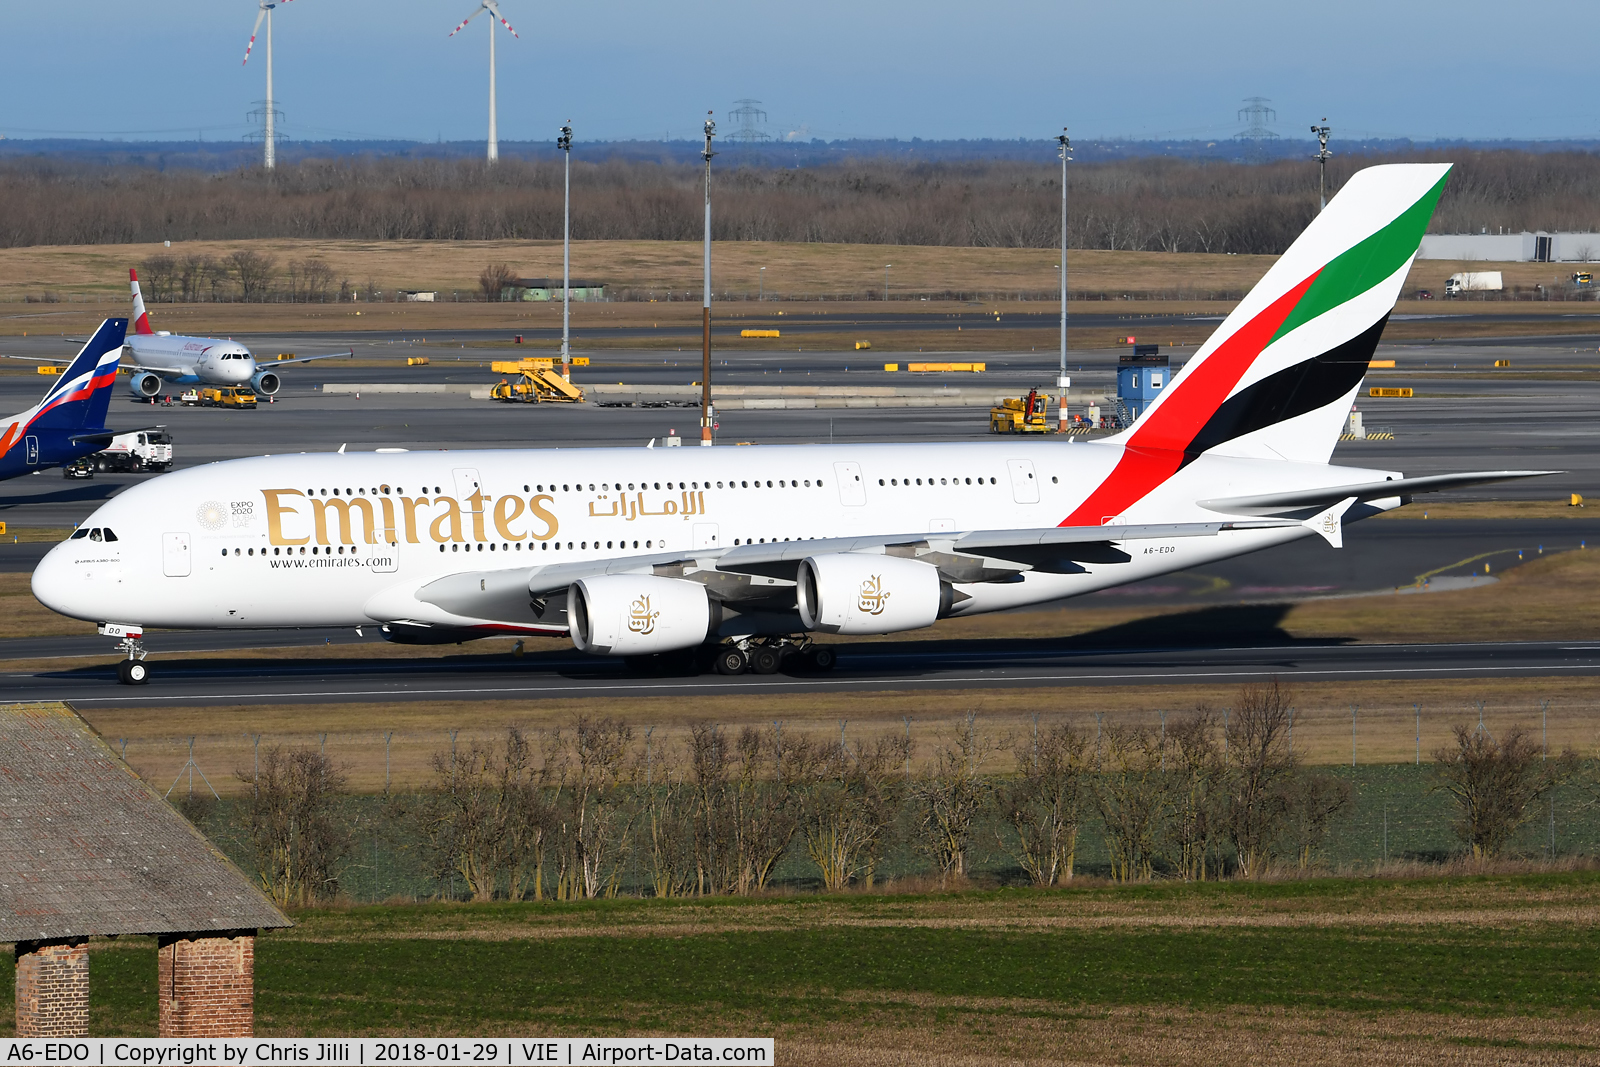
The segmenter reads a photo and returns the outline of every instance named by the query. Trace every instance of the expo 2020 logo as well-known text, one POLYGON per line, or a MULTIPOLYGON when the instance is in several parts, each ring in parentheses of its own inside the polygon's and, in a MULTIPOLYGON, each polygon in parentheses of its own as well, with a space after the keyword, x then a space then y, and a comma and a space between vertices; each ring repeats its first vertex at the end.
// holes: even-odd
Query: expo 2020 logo
POLYGON ((197 511, 197 519, 201 526, 210 530, 218 530, 223 528, 227 519, 227 513, 221 502, 209 501, 202 504, 197 511))

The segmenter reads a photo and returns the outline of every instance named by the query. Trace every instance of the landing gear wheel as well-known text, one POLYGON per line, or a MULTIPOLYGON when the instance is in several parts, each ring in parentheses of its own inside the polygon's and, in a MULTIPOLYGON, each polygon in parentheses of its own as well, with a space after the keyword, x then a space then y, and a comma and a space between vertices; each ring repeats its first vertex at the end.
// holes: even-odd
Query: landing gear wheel
POLYGON ((149 669, 144 662, 137 660, 120 660, 117 667, 118 684, 131 685, 138 685, 147 684, 149 677, 149 669))
POLYGON ((730 676, 743 674, 749 665, 744 653, 736 647, 730 646, 718 651, 713 661, 713 666, 718 674, 730 676))
POLYGON ((778 649, 768 646, 757 646, 749 655, 749 669, 754 673, 760 675, 769 675, 777 673, 782 663, 782 657, 778 649))
POLYGON ((837 665, 837 653, 831 648, 824 646, 814 648, 809 655, 810 664, 813 669, 820 672, 831 671, 837 665))

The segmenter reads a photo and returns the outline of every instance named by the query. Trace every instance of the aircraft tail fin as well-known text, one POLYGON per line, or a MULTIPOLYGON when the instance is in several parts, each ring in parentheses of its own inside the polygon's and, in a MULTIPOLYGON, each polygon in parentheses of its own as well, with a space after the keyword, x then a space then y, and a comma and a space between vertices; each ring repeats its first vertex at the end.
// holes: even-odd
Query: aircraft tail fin
POLYGON ((134 333, 142 335, 149 335, 153 333, 142 297, 141 287, 137 275, 136 269, 130 268, 130 282, 132 294, 134 333))
POLYGON ((83 347, 68 368, 49 389, 38 408, 31 426, 45 430, 95 430, 103 428, 117 373, 128 324, 127 319, 106 319, 83 347))
POLYGON ((1449 164, 1396 164, 1370 167, 1353 176, 1121 438, 1127 446, 1181 452, 1187 461, 1206 453, 1327 463, 1451 170, 1449 164))

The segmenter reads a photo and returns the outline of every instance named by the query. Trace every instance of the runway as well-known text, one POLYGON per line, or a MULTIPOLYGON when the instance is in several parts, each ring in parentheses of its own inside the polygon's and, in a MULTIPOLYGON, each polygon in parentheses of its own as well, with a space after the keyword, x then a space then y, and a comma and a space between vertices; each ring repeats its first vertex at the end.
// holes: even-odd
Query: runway
POLYGON ((359 703, 734 694, 759 696, 814 691, 938 690, 1068 686, 1233 684, 1273 677, 1300 682, 1340 680, 1600 675, 1600 642, 1566 642, 1381 645, 1299 644, 1285 637, 1286 643, 1241 647, 1095 649, 1076 642, 994 641, 873 643, 842 646, 837 670, 823 676, 639 677, 616 664, 571 653, 532 655, 518 660, 508 655, 471 655, 442 660, 283 660, 266 672, 260 659, 238 661, 162 658, 154 663, 153 681, 145 687, 118 686, 109 663, 55 671, 0 673, 0 688, 13 700, 66 700, 83 707, 359 703))

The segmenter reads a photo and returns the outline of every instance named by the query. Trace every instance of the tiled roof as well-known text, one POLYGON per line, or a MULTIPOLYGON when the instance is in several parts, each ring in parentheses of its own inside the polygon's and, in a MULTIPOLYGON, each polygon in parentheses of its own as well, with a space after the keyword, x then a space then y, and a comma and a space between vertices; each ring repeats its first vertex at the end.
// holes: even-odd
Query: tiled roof
POLYGON ((0 705, 0 942, 117 934, 182 933, 290 926, 290 921, 257 890, 248 878, 134 773, 71 707, 58 703, 0 705))

